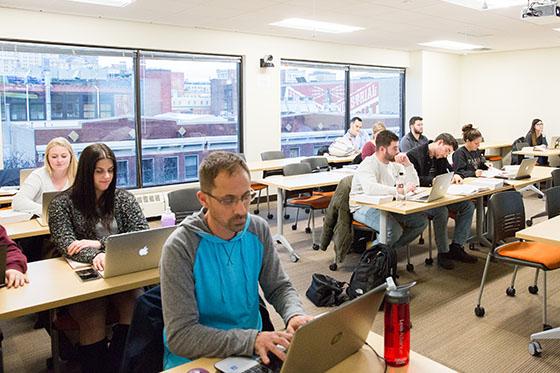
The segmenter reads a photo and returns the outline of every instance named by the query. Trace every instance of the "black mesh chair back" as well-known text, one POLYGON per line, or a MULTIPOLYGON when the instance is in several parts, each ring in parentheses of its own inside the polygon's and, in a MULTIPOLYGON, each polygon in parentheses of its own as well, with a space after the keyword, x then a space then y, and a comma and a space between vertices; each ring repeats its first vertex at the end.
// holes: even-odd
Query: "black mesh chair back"
POLYGON ((307 163, 292 163, 294 164, 289 164, 283 167, 283 175, 285 176, 289 176, 305 174, 313 172, 312 171, 311 166, 307 163))
MULTIPOLYGON (((527 142, 526 142, 524 137, 520 137, 513 142, 512 147, 512 151, 515 151, 522 150, 522 148, 530 146, 527 142)), ((511 159, 511 164, 514 165, 520 165, 524 157, 523 155, 516 155, 512 154, 511 159)))
POLYGON ((553 187, 558 186, 560 186, 560 169, 556 169, 551 172, 552 179, 552 185, 553 187))
POLYGON ((312 172, 317 172, 326 171, 330 170, 330 166, 326 157, 309 157, 311 158, 306 158, 302 160, 301 159, 301 163, 306 163, 310 165, 312 172))
POLYGON ((498 242, 502 241, 507 238, 515 237, 516 232, 525 228, 525 213, 522 196, 518 191, 504 191, 491 196, 488 203, 489 215, 493 219, 492 235, 493 247, 495 248, 498 242))
POLYGON ((171 210, 176 216, 176 222, 178 223, 182 221, 185 217, 195 212, 199 211, 202 207, 196 195, 199 189, 199 186, 194 187, 194 186, 169 192, 168 195, 169 206, 171 210))
POLYGON ((261 153, 261 159, 264 161, 271 160, 282 159, 286 158, 285 154, 281 151, 267 151, 261 153))
POLYGON ((549 219, 560 215, 560 184, 559 186, 555 186, 549 189, 544 192, 546 196, 546 207, 547 215, 549 219))

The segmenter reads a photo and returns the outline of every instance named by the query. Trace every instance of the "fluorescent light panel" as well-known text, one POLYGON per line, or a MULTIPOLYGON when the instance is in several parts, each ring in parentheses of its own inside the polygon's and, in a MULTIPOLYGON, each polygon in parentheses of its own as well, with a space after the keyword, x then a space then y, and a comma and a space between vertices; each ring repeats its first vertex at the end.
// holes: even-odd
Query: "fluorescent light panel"
POLYGON ((444 1, 453 4, 473 9, 480 10, 488 10, 504 8, 513 7, 524 5, 528 5, 526 0, 470 0, 442 0, 444 1))
POLYGON ((118 7, 124 7, 129 5, 131 4, 136 0, 66 0, 75 2, 92 4, 97 5, 107 6, 118 7))
POLYGON ((365 29, 361 27, 359 27, 339 24, 298 18, 289 18, 278 22, 271 23, 270 25, 288 28, 321 32, 338 34, 339 33, 345 33, 352 32, 365 29))
POLYGON ((419 45, 435 48, 437 48, 458 51, 465 51, 478 49, 483 48, 483 46, 446 40, 437 40, 435 41, 427 42, 423 43, 419 43, 419 45))

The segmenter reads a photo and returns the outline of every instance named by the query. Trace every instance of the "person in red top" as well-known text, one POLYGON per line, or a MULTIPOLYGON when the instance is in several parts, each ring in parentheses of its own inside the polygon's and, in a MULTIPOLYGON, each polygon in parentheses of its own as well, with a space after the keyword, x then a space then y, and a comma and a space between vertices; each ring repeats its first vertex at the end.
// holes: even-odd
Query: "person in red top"
POLYGON ((27 272, 27 259, 15 242, 8 236, 4 227, 0 225, 0 245, 6 245, 6 264, 5 281, 8 288, 12 287, 17 288, 29 282, 26 272, 27 272))
POLYGON ((386 128, 383 122, 377 122, 373 125, 372 134, 372 139, 365 144, 362 149, 362 152, 361 157, 363 161, 365 158, 374 154, 376 150, 375 143, 376 137, 378 133, 384 130, 386 130, 386 128))

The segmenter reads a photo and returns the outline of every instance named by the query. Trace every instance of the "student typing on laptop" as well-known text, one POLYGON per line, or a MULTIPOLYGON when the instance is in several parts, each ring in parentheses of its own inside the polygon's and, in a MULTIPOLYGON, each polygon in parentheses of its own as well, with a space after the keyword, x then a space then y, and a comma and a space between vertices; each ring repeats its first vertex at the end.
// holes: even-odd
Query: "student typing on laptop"
POLYGON ((164 247, 160 265, 162 301, 164 321, 164 370, 200 357, 225 357, 235 355, 259 355, 265 364, 269 363, 269 352, 284 360, 286 355, 277 345, 288 348, 293 332, 312 318, 305 314, 299 297, 281 266, 268 224, 261 218, 248 213, 248 207, 255 194, 250 188, 250 173, 244 161, 236 154, 218 151, 210 154, 200 165, 199 177, 201 190, 197 194, 203 207, 201 211, 186 218, 168 239, 164 247), (286 332, 261 332, 262 321, 259 311, 259 285, 268 301, 282 317, 287 326, 286 332))
MULTIPOLYGON (((477 258, 468 254, 462 249, 468 238, 474 212, 474 204, 468 200, 435 208, 425 211, 427 215, 433 218, 436 245, 438 250, 438 265, 445 269, 454 269, 453 260, 469 263, 475 263, 477 258), (455 228, 452 243, 448 246, 447 228, 449 212, 455 213, 455 228)), ((451 134, 441 133, 433 141, 410 150, 407 155, 417 171, 421 187, 431 187, 434 178, 439 175, 452 172, 452 168, 447 158, 458 146, 457 142, 451 134)), ((454 183, 462 183, 462 177, 456 174, 452 176, 454 183)))
MULTIPOLYGON (((116 189, 117 162, 113 151, 104 144, 92 144, 84 149, 79 160, 76 178, 72 187, 58 195, 49 205, 49 226, 52 238, 59 252, 63 255, 77 261, 91 263, 96 270, 104 270, 104 243, 109 235, 148 229, 148 224, 134 196, 125 190, 116 189)), ((130 291, 80 303, 69 306, 69 311, 80 327, 80 341, 79 358, 83 372, 95 372, 118 371, 126 337, 136 299, 140 290, 130 291), (105 331, 105 321, 108 302, 117 309, 119 318, 118 323, 113 329, 112 338, 108 348, 105 331)))
MULTIPOLYGON (((397 191, 395 184, 398 174, 403 171, 406 186, 399 193, 406 193, 415 190, 419 183, 417 172, 405 153, 399 153, 398 146, 398 136, 391 131, 385 130, 377 134, 376 141, 376 152, 361 162, 353 178, 350 196, 358 194, 381 195, 395 195, 397 191)), ((399 248, 411 242, 423 232, 427 224, 427 219, 423 213, 404 214, 389 213, 387 221, 387 244, 395 248, 399 248)), ((380 226, 380 214, 378 209, 363 206, 351 205, 350 207, 354 219, 379 232, 380 226)))
MULTIPOLYGON (((0 283, 8 288, 17 288, 29 282, 26 272, 27 272, 27 259, 13 240, 8 236, 4 227, 0 225, 0 249, 5 251, 5 253, 1 253, 0 255, 5 255, 5 277, 0 283)), ((4 261, 3 257, 1 261, 4 261)))

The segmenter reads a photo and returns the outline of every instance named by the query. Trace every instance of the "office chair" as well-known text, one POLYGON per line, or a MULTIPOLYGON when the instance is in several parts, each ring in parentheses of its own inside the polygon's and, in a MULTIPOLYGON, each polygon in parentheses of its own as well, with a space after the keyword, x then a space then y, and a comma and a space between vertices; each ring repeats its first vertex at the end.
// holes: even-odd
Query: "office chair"
POLYGON ((199 201, 196 194, 200 189, 198 185, 194 186, 188 186, 188 187, 172 191, 167 194, 168 201, 170 210, 175 214, 177 223, 181 222, 184 218, 200 210, 202 206, 199 201))
POLYGON ((521 265, 543 270, 543 287, 544 291, 543 298, 543 330, 551 329, 547 322, 547 284, 546 275, 547 271, 556 269, 560 267, 560 246, 533 242, 516 241, 498 245, 503 240, 515 237, 515 233, 525 227, 525 213, 521 194, 516 191, 504 191, 491 196, 488 203, 489 215, 493 221, 492 248, 488 253, 481 281, 477 304, 474 311, 476 316, 481 317, 485 316, 485 310, 481 305, 481 301, 488 269, 492 258, 514 265, 514 271, 510 286, 506 290, 506 294, 511 297, 515 296, 516 291, 514 286, 518 268, 521 265))
MULTIPOLYGON (((296 220, 292 228, 293 230, 297 229, 297 223, 300 209, 310 210, 311 218, 311 224, 312 246, 313 250, 319 250, 319 244, 316 243, 314 235, 315 231, 315 226, 314 211, 326 209, 331 201, 331 197, 321 194, 321 192, 310 191, 298 191, 298 196, 290 198, 286 192, 285 207, 294 207, 298 209, 296 215, 296 220)), ((311 173, 311 168, 308 163, 296 163, 292 164, 289 164, 283 167, 283 172, 284 176, 303 175, 301 174, 311 173)))
MULTIPOLYGON (((285 154, 281 151, 267 151, 261 153, 261 160, 265 161, 270 160, 282 159, 286 158, 285 154)), ((267 218, 271 220, 274 216, 270 211, 270 204, 269 187, 265 186, 266 191, 267 203, 267 218)), ((264 178, 274 175, 282 175, 282 170, 264 170, 262 176, 264 178)), ((257 192, 259 192, 257 202, 257 207, 254 213, 258 215, 259 213, 259 209, 260 199, 262 188, 257 192)), ((283 216, 287 219, 289 219, 289 215, 283 216)), ((257 191, 254 187, 253 189, 257 191)))
MULTIPOLYGON (((556 169, 551 172, 552 177, 552 187, 560 186, 560 169, 556 169)), ((531 226, 533 222, 533 218, 534 219, 541 217, 547 216, 548 213, 546 209, 545 211, 539 213, 529 218, 526 222, 527 226, 531 226)), ((546 192, 545 190, 545 194, 546 196, 546 192)))
MULTIPOLYGON (((259 215, 260 211, 259 209, 262 190, 266 190, 267 210, 267 218, 272 220, 273 216, 273 215, 270 211, 270 206, 269 189, 268 185, 256 182, 251 182, 250 188, 258 193, 257 196, 257 204, 256 208, 254 211, 254 215, 259 215)), ((237 154, 244 160, 246 161, 245 155, 241 153, 237 154)))
MULTIPOLYGON (((319 172, 330 171, 331 168, 326 157, 312 157, 301 160, 301 163, 306 163, 310 165, 312 173, 319 172)), ((322 187, 315 190, 314 193, 318 195, 320 194, 331 199, 334 194, 334 190, 336 189, 336 185, 331 187, 322 187)), ((311 233, 310 222, 311 224, 311 214, 308 219, 307 226, 305 230, 306 233, 311 233)), ((297 219, 295 223, 297 230, 297 219)))

